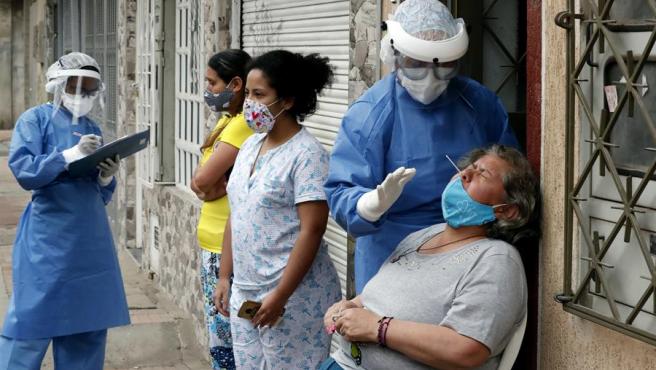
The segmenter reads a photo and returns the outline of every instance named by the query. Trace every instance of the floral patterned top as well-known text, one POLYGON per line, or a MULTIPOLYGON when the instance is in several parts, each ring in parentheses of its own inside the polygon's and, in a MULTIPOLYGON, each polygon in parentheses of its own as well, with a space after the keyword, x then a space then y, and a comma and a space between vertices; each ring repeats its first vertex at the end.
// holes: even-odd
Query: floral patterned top
MULTIPOLYGON (((232 212, 231 216, 234 286, 245 290, 266 290, 275 286, 280 280, 300 231, 300 220, 297 213, 297 204, 309 201, 326 200, 323 185, 327 177, 329 156, 321 144, 303 127, 297 134, 283 144, 266 152, 258 158, 258 153, 267 134, 254 134, 243 145, 238 155, 227 189, 232 212)), ((324 241, 313 264, 331 263, 324 241)), ((323 269, 312 269, 318 271, 323 269)))

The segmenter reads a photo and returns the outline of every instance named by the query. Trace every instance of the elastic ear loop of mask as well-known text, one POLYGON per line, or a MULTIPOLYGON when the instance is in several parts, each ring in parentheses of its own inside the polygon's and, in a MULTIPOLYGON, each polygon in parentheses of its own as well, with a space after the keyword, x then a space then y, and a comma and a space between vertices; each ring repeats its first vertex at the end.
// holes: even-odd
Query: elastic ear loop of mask
POLYGON ((234 77, 224 88, 224 90, 218 93, 214 93, 210 90, 207 90, 211 95, 216 97, 217 96, 231 89, 232 89, 231 85, 234 80, 234 77))
MULTIPOLYGON (((283 113, 286 109, 283 107, 280 112, 273 117, 274 121, 283 113)), ((280 98, 277 98, 275 101, 267 105, 265 104, 267 108, 268 108, 273 105, 279 102, 280 100, 280 98)))

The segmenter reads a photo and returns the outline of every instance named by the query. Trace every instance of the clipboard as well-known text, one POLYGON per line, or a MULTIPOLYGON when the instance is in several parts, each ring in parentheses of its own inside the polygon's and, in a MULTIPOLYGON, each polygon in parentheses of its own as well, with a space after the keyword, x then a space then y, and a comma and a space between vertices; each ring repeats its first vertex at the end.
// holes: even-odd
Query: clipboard
POLYGON ((118 154, 122 160, 144 149, 148 146, 150 137, 150 127, 149 129, 116 140, 101 147, 91 154, 83 158, 69 164, 68 169, 70 176, 75 177, 81 177, 86 175, 95 170, 98 164, 108 158, 113 158, 118 154))

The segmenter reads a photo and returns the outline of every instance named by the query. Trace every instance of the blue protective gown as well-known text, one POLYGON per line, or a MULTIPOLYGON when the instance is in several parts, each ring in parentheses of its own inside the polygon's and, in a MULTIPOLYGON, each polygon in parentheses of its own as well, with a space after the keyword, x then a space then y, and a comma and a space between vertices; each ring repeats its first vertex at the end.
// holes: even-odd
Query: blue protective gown
POLYGON ((129 314, 119 266, 105 207, 110 200, 116 185, 115 180, 103 188, 97 181, 98 171, 95 170, 86 177, 72 178, 68 175, 62 151, 77 144, 80 135, 92 134, 101 135, 99 127, 88 118, 80 118, 77 125, 72 125, 72 115, 62 107, 53 116, 54 108, 51 104, 44 104, 25 111, 17 121, 12 137, 8 165, 22 188, 32 191, 32 198, 19 221, 13 252, 13 290, 2 333, 6 337, 23 340, 46 338, 100 330, 111 327, 129 324, 129 314))
POLYGON ((452 79, 446 91, 433 103, 425 105, 414 100, 398 82, 395 73, 391 73, 374 85, 351 106, 344 117, 331 157, 329 177, 325 187, 332 216, 352 236, 357 237, 355 255, 355 275, 356 289, 358 294, 402 239, 412 232, 442 222, 441 193, 456 171, 445 157, 446 153, 455 161, 472 149, 497 143, 518 147, 518 143, 509 125, 506 112, 498 98, 489 90, 473 80, 460 76, 452 79), (377 222, 372 223, 360 218, 355 209, 359 198, 382 182, 387 174, 402 166, 416 169, 416 175, 405 187, 399 199, 377 222))

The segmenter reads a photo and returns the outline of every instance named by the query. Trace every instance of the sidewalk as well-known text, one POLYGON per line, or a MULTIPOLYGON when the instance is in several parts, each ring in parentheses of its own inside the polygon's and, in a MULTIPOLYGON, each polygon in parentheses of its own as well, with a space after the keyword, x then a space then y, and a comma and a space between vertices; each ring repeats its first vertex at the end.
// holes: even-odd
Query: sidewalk
MULTIPOLYGON (((157 287, 138 269, 136 264, 126 252, 118 251, 132 322, 132 326, 110 329, 105 364, 105 370, 141 369, 146 370, 198 370, 210 368, 204 349, 196 343, 191 319, 184 317, 176 307, 160 293, 157 287)), ((2 207, 0 214, 0 326, 4 318, 12 288, 11 277, 11 253, 17 222, 31 195, 18 186, 7 166, 7 151, 10 132, 0 130, 0 203, 2 207)), ((47 353, 42 369, 52 369, 52 355, 47 353)))

